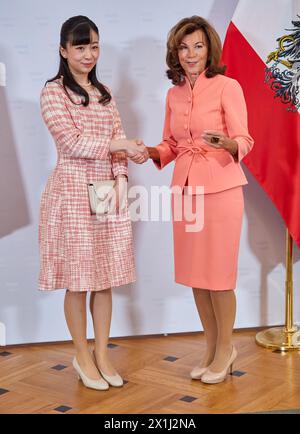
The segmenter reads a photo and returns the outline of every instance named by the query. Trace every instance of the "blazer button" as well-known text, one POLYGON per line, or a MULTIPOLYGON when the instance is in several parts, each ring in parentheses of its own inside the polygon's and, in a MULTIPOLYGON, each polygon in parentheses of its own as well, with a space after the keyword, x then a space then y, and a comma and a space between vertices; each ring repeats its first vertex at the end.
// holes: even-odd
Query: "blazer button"
POLYGON ((186 130, 188 129, 188 125, 186 123, 184 126, 185 131, 186 130))
POLYGON ((188 100, 189 103, 193 100, 189 97, 188 100))
POLYGON ((192 143, 191 139, 188 139, 187 141, 190 145, 192 143))
POLYGON ((183 114, 186 116, 188 116, 189 112, 190 111, 187 111, 183 114))

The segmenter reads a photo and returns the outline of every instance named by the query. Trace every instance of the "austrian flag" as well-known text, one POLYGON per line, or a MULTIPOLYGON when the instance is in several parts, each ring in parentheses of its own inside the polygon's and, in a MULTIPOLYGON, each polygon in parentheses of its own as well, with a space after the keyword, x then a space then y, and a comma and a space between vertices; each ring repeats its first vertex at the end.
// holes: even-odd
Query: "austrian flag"
POLYGON ((228 66, 227 75, 238 80, 243 88, 248 108, 249 130, 255 141, 255 146, 243 161, 279 210, 295 242, 300 246, 300 0, 240 0, 226 34, 223 52, 223 62, 228 66))

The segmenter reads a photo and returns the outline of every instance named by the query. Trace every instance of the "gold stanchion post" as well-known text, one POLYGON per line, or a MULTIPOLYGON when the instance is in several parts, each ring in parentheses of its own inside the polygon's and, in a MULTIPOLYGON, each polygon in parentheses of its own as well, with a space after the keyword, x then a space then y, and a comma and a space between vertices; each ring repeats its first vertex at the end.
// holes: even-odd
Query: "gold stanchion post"
POLYGON ((293 240, 288 230, 286 232, 286 294, 285 317, 285 327, 275 327, 259 332, 256 336, 256 342, 260 345, 272 349, 276 349, 281 351, 298 350, 300 349, 300 333, 299 328, 294 325, 293 320, 293 240))

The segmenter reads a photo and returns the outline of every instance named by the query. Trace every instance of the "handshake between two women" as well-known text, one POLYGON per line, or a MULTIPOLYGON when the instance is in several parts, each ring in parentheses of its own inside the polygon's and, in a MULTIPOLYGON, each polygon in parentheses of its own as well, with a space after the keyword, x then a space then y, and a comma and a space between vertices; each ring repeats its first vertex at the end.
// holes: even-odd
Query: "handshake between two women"
POLYGON ((130 139, 119 139, 117 140, 112 140, 110 147, 110 152, 114 154, 119 154, 121 153, 126 155, 132 161, 137 164, 142 164, 146 162, 149 158, 149 153, 147 148, 142 140, 136 139, 128 140, 130 139))

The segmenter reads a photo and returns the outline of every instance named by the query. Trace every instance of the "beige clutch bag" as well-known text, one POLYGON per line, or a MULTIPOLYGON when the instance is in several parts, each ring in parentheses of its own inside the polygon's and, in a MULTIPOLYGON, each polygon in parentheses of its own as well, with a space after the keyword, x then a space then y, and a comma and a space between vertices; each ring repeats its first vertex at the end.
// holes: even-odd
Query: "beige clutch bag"
POLYGON ((104 181, 98 181, 92 182, 88 184, 88 188, 89 198, 91 213, 101 215, 108 214, 110 210, 110 202, 111 202, 109 194, 115 185, 115 180, 106 180, 104 181))

